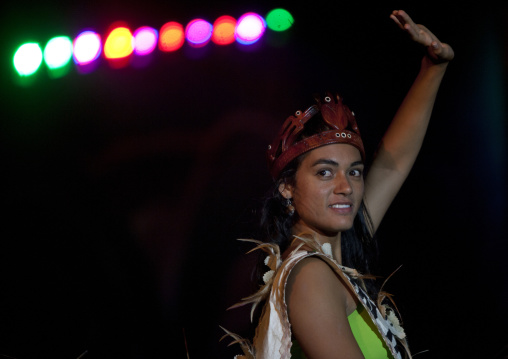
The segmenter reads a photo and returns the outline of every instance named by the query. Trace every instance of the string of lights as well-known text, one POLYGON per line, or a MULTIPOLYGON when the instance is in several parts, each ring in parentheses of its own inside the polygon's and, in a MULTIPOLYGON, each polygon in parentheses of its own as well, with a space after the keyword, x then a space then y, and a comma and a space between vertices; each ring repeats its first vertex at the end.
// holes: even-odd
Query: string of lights
POLYGON ((80 69, 88 67, 102 57, 111 62, 124 60, 134 56, 140 57, 148 55, 155 51, 172 52, 179 50, 186 43, 190 46, 196 48, 204 47, 211 42, 219 46, 224 46, 236 43, 246 46, 254 44, 260 40, 265 33, 266 29, 279 32, 288 30, 293 24, 294 20, 290 12, 281 8, 277 8, 270 11, 265 17, 253 12, 245 13, 237 19, 228 15, 220 16, 212 23, 204 19, 194 19, 185 25, 175 21, 165 23, 159 29, 149 26, 142 26, 133 31, 125 24, 117 24, 104 36, 92 30, 85 30, 79 33, 74 39, 65 35, 54 36, 43 46, 36 42, 27 42, 19 46, 13 55, 13 63, 16 73, 21 77, 30 77, 37 73, 44 63, 48 70, 57 74, 64 74, 66 69, 73 65, 80 69))

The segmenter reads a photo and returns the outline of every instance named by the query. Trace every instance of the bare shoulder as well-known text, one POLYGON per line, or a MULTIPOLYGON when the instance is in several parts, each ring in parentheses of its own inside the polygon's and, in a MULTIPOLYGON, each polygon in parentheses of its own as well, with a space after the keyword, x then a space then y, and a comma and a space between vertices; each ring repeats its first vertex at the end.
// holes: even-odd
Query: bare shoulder
POLYGON ((348 322, 347 315, 351 305, 355 305, 351 300, 351 295, 342 280, 327 263, 316 257, 309 257, 300 261, 291 272, 286 287, 286 303, 293 334, 299 342, 308 358, 362 358, 360 350, 352 333, 348 322), (342 353, 348 356, 337 356, 337 344, 343 349, 342 353))
POLYGON ((327 263, 317 257, 309 257, 302 260, 294 267, 289 276, 286 287, 286 301, 288 305, 288 310, 291 311, 293 305, 312 303, 318 303, 332 300, 335 306, 342 305, 346 311, 347 298, 348 292, 342 280, 332 269, 327 263))

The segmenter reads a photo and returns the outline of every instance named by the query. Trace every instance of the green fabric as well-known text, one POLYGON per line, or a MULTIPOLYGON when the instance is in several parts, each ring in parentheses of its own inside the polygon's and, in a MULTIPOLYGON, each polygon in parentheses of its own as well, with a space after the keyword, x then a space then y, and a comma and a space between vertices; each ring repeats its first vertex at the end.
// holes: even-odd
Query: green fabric
POLYGON ((372 321, 368 313, 360 304, 357 308, 348 318, 349 323, 354 336, 363 354, 366 359, 394 359, 386 344, 379 333, 378 329, 372 321))
MULTIPOLYGON (((393 359, 393 357, 379 333, 377 328, 372 321, 367 312, 360 304, 355 311, 348 316, 348 321, 354 336, 365 358, 366 359, 393 359)), ((306 357, 297 341, 293 339, 291 350, 291 359, 306 359, 306 357)))

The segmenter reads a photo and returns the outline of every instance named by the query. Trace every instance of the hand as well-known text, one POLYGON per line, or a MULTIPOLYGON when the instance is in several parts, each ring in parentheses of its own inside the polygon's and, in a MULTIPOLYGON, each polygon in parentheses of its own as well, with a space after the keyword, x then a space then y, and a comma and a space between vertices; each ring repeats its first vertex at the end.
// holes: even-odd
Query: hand
POLYGON ((433 63, 442 63, 451 61, 454 56, 454 50, 447 44, 442 42, 429 30, 424 26, 419 24, 415 24, 408 14, 402 10, 394 10, 390 16, 391 19, 403 30, 409 35, 412 40, 426 47, 427 49, 427 54, 433 63))

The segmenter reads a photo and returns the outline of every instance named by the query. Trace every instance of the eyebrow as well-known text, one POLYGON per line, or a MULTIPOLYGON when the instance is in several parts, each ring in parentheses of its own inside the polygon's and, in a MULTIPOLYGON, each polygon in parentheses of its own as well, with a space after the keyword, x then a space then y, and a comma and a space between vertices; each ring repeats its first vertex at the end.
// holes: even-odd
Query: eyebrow
MULTIPOLYGON (((312 167, 322 164, 326 164, 337 167, 339 166, 339 163, 335 161, 330 159, 323 158, 315 161, 311 166, 312 167)), ((364 163, 364 162, 360 160, 361 161, 356 161, 350 164, 350 167, 353 167, 359 165, 363 165, 364 163)))

